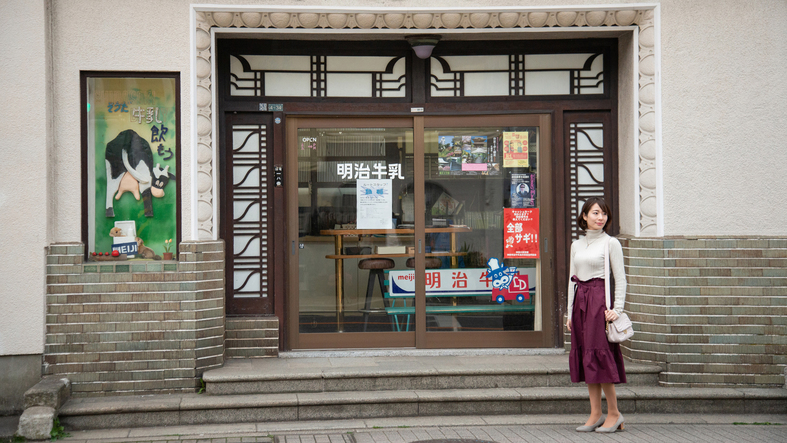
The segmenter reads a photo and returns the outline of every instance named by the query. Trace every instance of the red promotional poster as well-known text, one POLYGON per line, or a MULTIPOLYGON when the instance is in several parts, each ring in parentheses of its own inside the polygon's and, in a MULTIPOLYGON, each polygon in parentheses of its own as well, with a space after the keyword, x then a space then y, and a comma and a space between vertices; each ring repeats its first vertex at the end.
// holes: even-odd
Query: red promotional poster
POLYGON ((539 238, 539 209, 535 208, 526 209, 504 208, 504 258, 517 258, 536 259, 540 257, 539 238))

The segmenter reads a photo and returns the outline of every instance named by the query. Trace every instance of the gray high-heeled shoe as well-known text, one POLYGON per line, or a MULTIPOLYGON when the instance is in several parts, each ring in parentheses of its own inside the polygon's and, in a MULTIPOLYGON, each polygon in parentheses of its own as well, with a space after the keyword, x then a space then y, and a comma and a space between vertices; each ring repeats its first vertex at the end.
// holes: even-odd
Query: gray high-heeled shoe
POLYGON ((606 428, 604 427, 597 427, 594 432, 603 433, 613 433, 619 430, 623 431, 624 429, 623 422, 624 424, 624 418, 621 414, 615 424, 611 427, 606 428))
POLYGON ((604 423, 606 417, 602 416, 600 418, 595 424, 587 426, 584 425, 577 428, 576 429, 577 432, 592 432, 597 428, 604 423))

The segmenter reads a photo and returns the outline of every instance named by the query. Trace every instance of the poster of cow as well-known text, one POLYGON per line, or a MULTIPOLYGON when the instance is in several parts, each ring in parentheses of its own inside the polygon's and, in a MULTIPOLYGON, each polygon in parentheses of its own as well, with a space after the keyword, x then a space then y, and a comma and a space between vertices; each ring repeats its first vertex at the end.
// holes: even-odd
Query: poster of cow
POLYGON ((133 226, 131 242, 144 248, 145 254, 136 254, 137 258, 160 259, 164 252, 176 252, 167 240, 178 238, 178 205, 179 183, 178 79, 176 75, 141 74, 140 77, 95 76, 86 78, 87 99, 88 213, 88 252, 110 252, 119 245, 117 226, 133 226))

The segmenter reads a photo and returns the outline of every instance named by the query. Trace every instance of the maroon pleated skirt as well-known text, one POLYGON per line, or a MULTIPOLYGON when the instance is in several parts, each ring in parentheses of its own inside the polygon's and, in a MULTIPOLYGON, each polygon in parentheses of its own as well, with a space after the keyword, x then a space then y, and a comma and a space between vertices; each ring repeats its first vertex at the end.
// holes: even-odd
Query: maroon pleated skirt
POLYGON ((576 276, 571 276, 576 285, 572 316, 571 335, 571 348, 569 361, 571 381, 575 383, 584 382, 589 384, 606 383, 626 383, 626 378, 623 357, 618 343, 610 343, 607 339, 605 329, 605 286, 604 279, 596 278, 581 282, 576 276))

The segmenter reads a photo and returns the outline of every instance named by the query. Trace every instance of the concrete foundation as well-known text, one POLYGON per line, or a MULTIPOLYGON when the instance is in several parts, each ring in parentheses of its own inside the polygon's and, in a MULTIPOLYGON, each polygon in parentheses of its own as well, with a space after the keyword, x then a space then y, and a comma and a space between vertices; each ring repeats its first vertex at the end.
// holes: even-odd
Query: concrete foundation
POLYGON ((41 375, 42 354, 34 354, 32 355, 0 356, 0 374, 3 374, 3 382, 0 386, 0 416, 19 414, 24 410, 24 393, 30 388, 40 381, 41 375))

